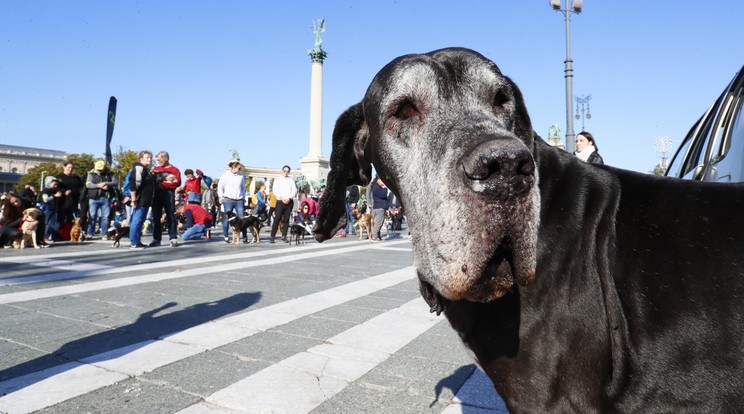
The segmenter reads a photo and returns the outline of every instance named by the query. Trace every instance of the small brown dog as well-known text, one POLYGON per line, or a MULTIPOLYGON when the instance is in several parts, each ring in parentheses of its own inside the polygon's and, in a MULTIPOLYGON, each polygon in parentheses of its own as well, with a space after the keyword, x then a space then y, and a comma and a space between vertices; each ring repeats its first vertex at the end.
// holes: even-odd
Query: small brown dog
POLYGON ((353 209, 354 216, 358 218, 357 222, 353 225, 356 227, 359 234, 359 240, 362 240, 363 236, 363 230, 366 229, 368 238, 369 240, 373 240, 372 231, 374 223, 374 216, 370 214, 363 213, 358 209, 353 209))
POLYGON ((41 210, 37 208, 29 208, 24 210, 20 229, 22 234, 15 240, 13 244, 15 248, 24 249, 29 242, 34 248, 39 249, 40 247, 38 243, 36 234, 39 222, 43 214, 41 210))
POLYGON ((82 218, 79 217, 74 219, 72 223, 73 223, 72 227, 70 231, 70 240, 73 242, 82 242, 84 239, 84 233, 82 230, 82 218))

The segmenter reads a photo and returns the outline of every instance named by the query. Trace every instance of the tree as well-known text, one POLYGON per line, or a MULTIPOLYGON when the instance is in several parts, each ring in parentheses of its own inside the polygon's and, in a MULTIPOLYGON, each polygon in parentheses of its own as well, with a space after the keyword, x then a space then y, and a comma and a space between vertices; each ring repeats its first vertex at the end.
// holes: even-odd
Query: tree
POLYGON ((75 167, 74 172, 78 175, 84 180, 85 180, 87 172, 93 169, 95 160, 92 154, 86 153, 80 154, 69 154, 65 159, 66 162, 72 162, 75 167))
POLYGON ((32 183, 37 190, 37 192, 43 190, 42 175, 45 177, 56 175, 62 173, 62 165, 51 162, 43 162, 29 169, 19 180, 19 182, 16 186, 16 190, 19 191, 23 188, 26 183, 32 183))
POLYGON ((114 164, 111 168, 117 178, 119 183, 123 183, 125 177, 129 170, 131 170, 134 163, 139 161, 138 154, 134 151, 130 150, 126 150, 121 146, 119 146, 117 152, 113 156, 113 160, 114 164))
POLYGON ((660 163, 661 164, 657 164, 651 172, 650 170, 650 173, 658 176, 664 176, 666 172, 666 167, 665 167, 660 163))

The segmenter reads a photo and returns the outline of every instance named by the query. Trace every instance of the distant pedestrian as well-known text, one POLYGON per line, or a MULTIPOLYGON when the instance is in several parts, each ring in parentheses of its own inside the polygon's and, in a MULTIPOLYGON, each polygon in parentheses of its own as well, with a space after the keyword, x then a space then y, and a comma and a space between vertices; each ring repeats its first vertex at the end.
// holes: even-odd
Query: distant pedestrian
POLYGON ((288 242, 287 235, 289 228, 289 221, 293 206, 293 200, 297 193, 297 188, 295 182, 289 175, 291 170, 289 166, 285 165, 282 169, 283 176, 274 180, 272 190, 276 197, 276 207, 275 218, 271 228, 270 239, 270 243, 275 243, 275 236, 278 230, 279 223, 283 222, 282 235, 282 241, 288 242))
POLYGON ((61 211, 59 215, 59 223, 70 223, 74 218, 79 216, 80 209, 79 206, 81 193, 85 184, 81 177, 74 173, 74 164, 70 161, 66 161, 63 165, 63 172, 57 175, 59 182, 59 188, 63 191, 64 199, 61 211))
POLYGON ((154 177, 150 173, 149 168, 152 162, 152 152, 144 150, 139 153, 139 161, 133 164, 132 173, 129 184, 131 193, 130 200, 132 211, 130 223, 130 234, 131 248, 136 249, 141 249, 146 246, 141 243, 141 239, 143 226, 148 210, 152 204, 154 195, 155 183, 154 177))
POLYGON ((345 234, 355 234, 354 219, 355 218, 353 210, 357 207, 357 202, 359 201, 360 195, 359 187, 356 185, 352 185, 347 187, 346 192, 346 200, 345 198, 346 205, 347 221, 345 229, 345 234))
POLYGON ((165 214, 166 224, 169 236, 169 242, 171 247, 176 247, 178 234, 177 223, 175 216, 175 191, 181 184, 181 174, 178 168, 170 164, 168 151, 161 151, 157 153, 156 158, 158 165, 151 170, 155 177, 155 189, 152 207, 153 221, 153 240, 149 246, 160 246, 161 242, 163 229, 161 223, 162 214, 165 214))
POLYGON ((92 239, 94 235, 98 217, 101 219, 100 230, 104 240, 108 238, 106 234, 108 230, 110 217, 111 200, 116 196, 115 188, 118 184, 116 178, 106 164, 105 160, 97 160, 94 164, 94 168, 87 173, 86 184, 90 219, 88 225, 86 239, 92 239))
POLYGON ((596 141, 591 133, 583 131, 576 135, 576 156, 583 161, 596 164, 604 164, 603 159, 598 152, 598 148, 596 141))
MULTIPOLYGON (((232 159, 228 164, 229 170, 224 173, 220 178, 218 184, 218 201, 222 206, 221 210, 223 214, 223 233, 225 243, 230 243, 229 232, 229 227, 227 213, 233 211, 238 218, 244 218, 245 180, 240 160, 236 159, 232 159)), ((244 241, 247 242, 247 235, 244 229, 243 236, 244 241)))

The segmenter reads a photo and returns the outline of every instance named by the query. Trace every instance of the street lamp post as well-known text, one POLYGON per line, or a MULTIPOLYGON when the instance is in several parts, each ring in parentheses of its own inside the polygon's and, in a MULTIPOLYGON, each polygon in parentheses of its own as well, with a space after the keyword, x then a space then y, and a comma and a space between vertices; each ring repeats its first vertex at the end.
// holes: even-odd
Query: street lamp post
POLYGON ((570 55, 570 13, 581 13, 583 0, 566 0, 565 8, 561 10, 561 0, 549 0, 551 5, 554 10, 562 12, 565 16, 566 28, 566 50, 565 71, 566 93, 566 118, 567 122, 566 135, 566 150, 572 154, 575 150, 575 137, 573 125, 573 117, 572 98, 573 94, 572 87, 573 74, 572 61, 570 55))
POLYGON ((589 102, 591 99, 591 94, 586 96, 580 97, 575 97, 576 102, 577 106, 576 110, 575 119, 577 120, 581 119, 582 131, 586 130, 585 129, 584 124, 584 119, 591 119, 592 115, 591 116, 589 102))

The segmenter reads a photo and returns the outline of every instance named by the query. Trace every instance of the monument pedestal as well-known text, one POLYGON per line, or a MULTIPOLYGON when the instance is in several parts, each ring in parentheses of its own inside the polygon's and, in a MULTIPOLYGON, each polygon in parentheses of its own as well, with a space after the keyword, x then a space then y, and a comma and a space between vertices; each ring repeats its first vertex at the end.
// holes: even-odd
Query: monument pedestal
POLYGON ((326 180, 330 167, 330 161, 321 155, 319 156, 309 155, 301 159, 301 169, 302 173, 306 178, 309 181, 317 180, 322 178, 326 180))

